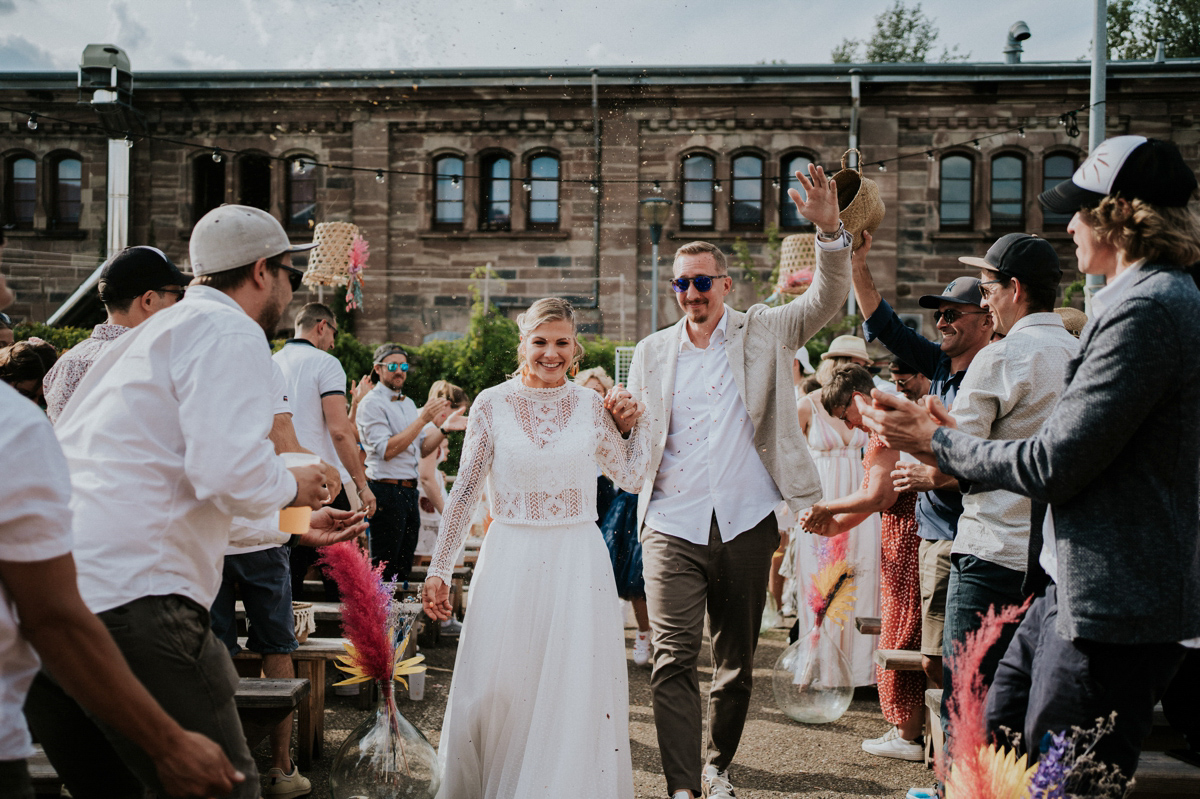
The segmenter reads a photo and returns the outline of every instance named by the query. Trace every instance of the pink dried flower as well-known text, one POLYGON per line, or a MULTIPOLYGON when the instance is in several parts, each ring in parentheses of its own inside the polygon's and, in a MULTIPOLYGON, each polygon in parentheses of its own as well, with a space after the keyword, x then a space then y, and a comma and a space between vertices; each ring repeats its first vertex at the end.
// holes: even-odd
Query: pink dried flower
POLYGON ((389 616, 392 600, 392 590, 382 581, 383 562, 372 568, 365 552, 354 541, 346 541, 323 548, 319 562, 327 575, 337 583, 342 599, 342 631, 355 650, 359 668, 373 679, 390 682, 393 657, 393 645, 388 636, 389 616))

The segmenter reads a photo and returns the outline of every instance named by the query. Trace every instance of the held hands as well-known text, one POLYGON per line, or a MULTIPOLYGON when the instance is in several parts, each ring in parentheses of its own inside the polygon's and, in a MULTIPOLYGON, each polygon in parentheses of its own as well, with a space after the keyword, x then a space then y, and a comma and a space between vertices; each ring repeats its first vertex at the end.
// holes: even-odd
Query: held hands
POLYGON ((822 167, 815 164, 808 164, 809 177, 799 170, 794 174, 806 192, 807 199, 803 198, 798 190, 793 188, 788 190, 789 195, 801 215, 815 224, 822 233, 831 234, 838 229, 840 222, 836 187, 831 178, 827 178, 822 167))
POLYGON ((422 603, 425 614, 434 621, 444 621, 450 619, 452 612, 452 608, 449 598, 449 587, 440 577, 429 577, 425 581, 422 593, 422 603))
POLYGON ((886 393, 874 388, 871 395, 872 403, 860 402, 859 407, 865 427, 870 431, 878 434, 889 448, 909 453, 926 463, 935 464, 932 447, 932 437, 938 426, 956 427, 955 421, 936 396, 928 395, 922 398, 923 403, 915 403, 901 396, 886 393))
POLYGON ((417 414, 420 418, 422 424, 428 424, 439 417, 445 417, 450 410, 450 400, 440 397, 425 403, 425 404, 417 414))
POLYGON ((603 399, 605 409, 609 411, 619 431, 623 434, 630 432, 644 411, 644 405, 634 399, 632 394, 621 384, 616 384, 603 399))
POLYGON ((802 525, 806 532, 827 537, 835 535, 840 531, 835 529, 834 515, 824 506, 817 504, 805 511, 800 520, 802 525))
POLYGON ((329 503, 332 499, 327 485, 327 475, 323 464, 288 467, 296 480, 298 488, 297 494, 290 506, 297 507, 309 506, 315 510, 329 503))
POLYGON ((352 539, 367 530, 365 515, 362 511, 354 512, 340 510, 330 507, 325 507, 312 513, 309 530, 301 537, 297 544, 302 546, 321 547, 352 539))

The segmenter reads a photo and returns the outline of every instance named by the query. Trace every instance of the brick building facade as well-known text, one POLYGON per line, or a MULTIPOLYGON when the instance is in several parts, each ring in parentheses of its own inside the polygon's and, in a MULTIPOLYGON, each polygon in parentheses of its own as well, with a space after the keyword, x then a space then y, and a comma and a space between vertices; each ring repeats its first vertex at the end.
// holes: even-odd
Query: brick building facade
MULTIPOLYGON (((660 325, 679 317, 667 281, 671 253, 680 243, 701 237, 729 249, 741 238, 766 275, 770 230, 801 231, 785 200, 788 170, 811 159, 832 170, 847 146, 853 112, 848 65, 690 68, 251 73, 137 73, 133 101, 152 136, 204 145, 199 149, 161 140, 133 138, 131 156, 129 243, 157 245, 185 265, 191 225, 204 210, 221 202, 243 202, 268 208, 302 241, 315 221, 353 221, 372 245, 364 302, 355 327, 363 340, 416 342, 432 332, 464 330, 477 268, 490 263, 489 297, 512 313, 540 295, 566 295, 581 305, 585 330, 630 340, 650 333, 650 304, 657 296, 660 325), (671 200, 658 291, 652 291, 650 234, 638 214, 638 201, 656 195, 671 200), (310 162, 359 167, 362 171, 328 169, 310 162)), ((1033 231, 1055 242, 1068 268, 1064 283, 1078 277, 1065 220, 1045 219, 1035 200, 1043 185, 1069 174, 1087 147, 1087 111, 1077 113, 1082 135, 1070 138, 1059 116, 1088 102, 1088 66, 1082 63, 862 65, 858 134, 868 177, 878 182, 888 210, 870 260, 879 286, 902 312, 923 313, 914 300, 964 272, 956 257, 982 254, 995 237, 1011 230, 1033 231)), ((107 140, 91 108, 80 102, 72 73, 0 74, 0 110, 0 138, 3 177, 4 271, 19 297, 11 313, 34 321, 45 320, 105 258, 107 140), (35 131, 28 126, 28 111, 40 114, 35 131)), ((1107 134, 1138 133, 1176 140, 1189 162, 1200 167, 1200 59, 1163 62, 1114 62, 1109 65, 1107 134)), ((759 290, 743 281, 733 299, 742 308, 754 301, 759 290)))

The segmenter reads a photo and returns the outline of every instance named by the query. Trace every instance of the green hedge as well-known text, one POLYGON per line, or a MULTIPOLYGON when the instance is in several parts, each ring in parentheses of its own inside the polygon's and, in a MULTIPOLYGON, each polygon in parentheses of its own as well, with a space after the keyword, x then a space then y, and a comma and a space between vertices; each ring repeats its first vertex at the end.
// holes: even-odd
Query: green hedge
POLYGON ((40 338, 52 344, 60 353, 91 336, 91 328, 61 327, 51 327, 41 323, 18 324, 14 329, 14 339, 18 341, 34 337, 40 338))

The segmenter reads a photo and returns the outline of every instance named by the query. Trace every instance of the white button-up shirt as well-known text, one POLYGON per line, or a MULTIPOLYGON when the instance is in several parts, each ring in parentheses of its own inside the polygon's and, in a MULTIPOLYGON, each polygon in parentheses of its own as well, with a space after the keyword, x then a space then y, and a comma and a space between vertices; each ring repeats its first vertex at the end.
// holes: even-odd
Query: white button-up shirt
POLYGON ((190 287, 185 299, 117 339, 93 365, 55 426, 71 471, 76 566, 80 592, 91 611, 98 613, 146 596, 181 595, 209 608, 221 583, 222 555, 229 541, 232 516, 263 517, 292 502, 298 485, 267 439, 272 420, 270 348, 261 328, 229 296, 207 286, 190 287))
POLYGON ((723 543, 761 522, 782 500, 782 495, 754 449, 754 427, 736 385, 726 350, 727 315, 724 310, 707 348, 700 349, 691 342, 685 322, 681 329, 670 422, 665 447, 644 523, 652 529, 701 545, 709 544, 711 519, 716 516, 723 543))
POLYGON ((403 431, 418 418, 418 410, 411 397, 402 397, 399 393, 388 388, 381 382, 364 397, 357 409, 356 422, 366 454, 365 468, 368 478, 373 480, 388 479, 416 480, 418 476, 419 453, 426 433, 422 430, 410 446, 389 460, 385 456, 388 440, 393 436, 403 431))

